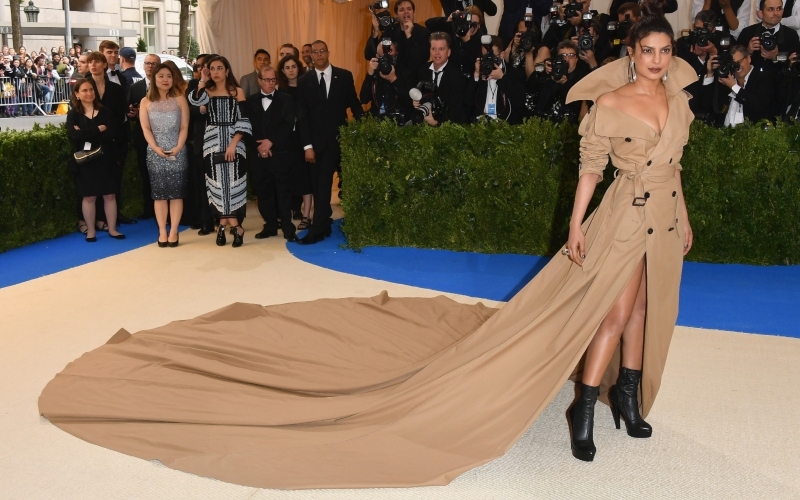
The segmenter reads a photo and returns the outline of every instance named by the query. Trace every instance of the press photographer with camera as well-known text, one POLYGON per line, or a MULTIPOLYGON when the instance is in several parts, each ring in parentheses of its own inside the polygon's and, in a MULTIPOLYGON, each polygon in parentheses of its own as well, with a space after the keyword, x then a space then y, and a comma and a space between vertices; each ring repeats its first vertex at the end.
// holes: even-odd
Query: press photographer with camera
POLYGON ((457 66, 464 77, 469 78, 472 73, 474 60, 481 56, 481 50, 480 37, 487 33, 481 29, 482 13, 477 7, 472 6, 463 11, 454 11, 447 17, 436 17, 426 20, 426 26, 432 33, 441 32, 450 34, 452 40, 450 62, 457 66))
POLYGON ((550 58, 551 52, 546 46, 542 45, 542 38, 540 29, 536 26, 533 13, 531 8, 527 8, 524 16, 517 24, 517 30, 503 54, 503 58, 507 64, 516 69, 524 69, 525 73, 525 78, 529 77, 531 73, 535 71, 536 64, 541 63, 550 58))
POLYGON ((579 35, 573 37, 572 41, 577 45, 579 50, 578 57, 588 65, 590 69, 595 69, 601 65, 612 56, 612 47, 610 42, 601 27, 599 19, 591 13, 583 14, 583 21, 579 29, 579 35))
POLYGON ((682 31, 682 35, 677 41, 677 56, 688 62, 698 76, 698 80, 684 89, 695 98, 689 100, 689 105, 696 118, 707 123, 713 122, 712 111, 709 102, 699 98, 703 91, 703 82, 707 73, 707 65, 710 57, 718 54, 720 50, 718 46, 722 38, 721 33, 716 31, 716 16, 712 10, 699 11, 695 17, 693 29, 682 31))
POLYGON ((586 63, 578 58, 579 49, 575 43, 570 40, 564 40, 557 45, 555 58, 545 63, 545 70, 550 78, 542 79, 535 76, 528 79, 528 87, 537 87, 538 98, 535 107, 535 115, 555 122, 566 120, 572 123, 577 123, 589 111, 585 101, 576 101, 566 105, 566 97, 571 88, 591 71, 586 63))
POLYGON ((711 10, 715 15, 717 19, 717 25, 724 31, 729 32, 732 37, 736 40, 740 40, 742 30, 747 27, 750 21, 751 9, 751 0, 693 0, 692 14, 693 18, 702 10, 711 10))
POLYGON ((415 3, 411 0, 397 0, 392 8, 396 17, 392 17, 388 9, 389 4, 388 0, 383 0, 369 5, 369 9, 372 14, 372 31, 364 51, 364 57, 368 61, 376 57, 379 45, 384 38, 391 38, 398 51, 398 58, 396 62, 396 72, 406 78, 413 79, 420 67, 428 61, 430 48, 429 43, 430 31, 425 27, 415 22, 415 3))
POLYGON ((612 48, 610 53, 615 59, 625 57, 628 53, 627 48, 629 44, 629 37, 631 29, 641 16, 641 10, 637 2, 627 2, 620 5, 616 12, 616 20, 608 22, 606 27, 612 48))
POLYGON ((379 46, 377 55, 369 61, 367 73, 360 90, 360 100, 362 104, 370 104, 369 112, 372 116, 378 118, 396 118, 400 123, 404 123, 411 110, 411 103, 408 92, 412 84, 400 78, 396 70, 396 62, 398 58, 398 49, 395 43, 389 38, 385 38, 379 46))
POLYGON ((451 55, 451 38, 448 33, 434 32, 430 38, 430 54, 431 64, 420 69, 418 76, 419 84, 415 89, 411 89, 410 93, 416 91, 416 98, 412 97, 412 104, 415 109, 412 113, 412 117, 422 116, 424 122, 432 126, 436 126, 445 121, 452 121, 458 123, 467 123, 467 113, 465 107, 465 93, 468 82, 459 68, 448 60, 451 55))
POLYGON ((574 37, 579 35, 580 27, 583 23, 583 15, 590 13, 590 6, 591 0, 565 0, 561 5, 553 4, 553 11, 558 7, 557 12, 551 13, 551 23, 549 28, 544 34, 542 43, 549 48, 551 52, 555 51, 557 46, 561 41, 570 40, 574 37))
POLYGON ((738 38, 739 43, 746 46, 751 54, 753 65, 758 68, 774 66, 778 59, 779 53, 784 53, 788 56, 800 50, 800 38, 795 30, 786 27, 781 24, 783 13, 783 7, 782 0, 759 0, 759 9, 757 13, 762 22, 744 28, 738 38))
MULTIPOLYGON (((450 17, 453 12, 458 11, 465 11, 474 6, 482 13, 489 16, 493 16, 496 15, 498 10, 496 5, 493 0, 439 0, 445 17, 450 17)), ((483 17, 481 16, 480 36, 487 34, 487 32, 483 17)))
POLYGON ((776 93, 778 86, 777 72, 753 66, 750 53, 744 45, 735 45, 729 52, 723 51, 718 55, 708 57, 706 78, 703 83, 703 99, 709 102, 715 114, 717 126, 734 126, 741 123, 746 119, 754 123, 764 119, 773 121, 778 113, 778 99, 776 93), (726 56, 730 54, 730 61, 726 56))
POLYGON ((494 120, 500 119, 512 124, 522 123, 524 99, 524 75, 523 70, 507 66, 503 59, 502 48, 503 40, 496 36, 482 35, 482 57, 476 60, 473 77, 469 81, 466 92, 468 103, 472 103, 470 117, 473 121, 479 121, 485 117, 494 120))

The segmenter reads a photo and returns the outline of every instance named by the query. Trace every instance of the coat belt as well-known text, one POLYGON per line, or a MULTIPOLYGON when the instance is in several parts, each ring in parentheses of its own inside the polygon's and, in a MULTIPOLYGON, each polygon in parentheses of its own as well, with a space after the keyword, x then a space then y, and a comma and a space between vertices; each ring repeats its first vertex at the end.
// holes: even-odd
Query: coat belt
MULTIPOLYGON (((675 167, 669 164, 653 167, 649 167, 644 170, 636 171, 617 169, 614 174, 615 180, 621 176, 626 179, 634 182, 634 197, 632 205, 641 207, 645 205, 648 197, 644 189, 644 181, 659 183, 667 182, 675 176, 675 167)), ((621 181, 617 187, 617 191, 623 183, 621 181)))

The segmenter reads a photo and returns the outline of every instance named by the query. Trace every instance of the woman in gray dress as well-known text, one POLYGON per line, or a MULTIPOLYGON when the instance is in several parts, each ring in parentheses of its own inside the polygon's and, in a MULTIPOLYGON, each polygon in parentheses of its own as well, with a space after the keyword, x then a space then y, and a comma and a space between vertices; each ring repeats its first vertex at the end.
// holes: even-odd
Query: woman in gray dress
POLYGON ((151 182, 152 197, 154 201, 154 210, 159 230, 158 247, 178 247, 178 224, 181 218, 187 183, 188 163, 185 145, 188 136, 189 118, 189 108, 188 103, 182 92, 183 79, 177 69, 161 63, 151 76, 147 97, 142 99, 139 110, 143 134, 148 144, 146 161, 151 182), (167 218, 169 214, 171 222, 169 233, 167 231, 167 218))

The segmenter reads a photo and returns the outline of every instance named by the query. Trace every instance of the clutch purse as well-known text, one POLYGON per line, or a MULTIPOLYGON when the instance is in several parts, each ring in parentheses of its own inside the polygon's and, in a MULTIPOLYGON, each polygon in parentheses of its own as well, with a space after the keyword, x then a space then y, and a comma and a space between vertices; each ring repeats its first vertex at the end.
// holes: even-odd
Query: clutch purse
POLYGON ((103 152, 102 147, 98 146, 97 148, 87 151, 81 151, 73 153, 74 159, 78 165, 80 165, 90 161, 98 157, 102 156, 103 152))
POLYGON ((224 163, 228 163, 225 159, 225 153, 223 152, 221 153, 212 153, 211 157, 212 165, 216 165, 224 163))

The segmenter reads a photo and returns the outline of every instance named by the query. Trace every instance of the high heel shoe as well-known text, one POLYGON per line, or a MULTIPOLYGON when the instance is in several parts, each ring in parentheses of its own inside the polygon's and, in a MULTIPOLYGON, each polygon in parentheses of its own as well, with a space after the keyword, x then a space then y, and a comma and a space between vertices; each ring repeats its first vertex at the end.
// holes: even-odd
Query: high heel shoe
POLYGON ((243 244, 243 231, 240 235, 239 229, 243 229, 241 225, 238 225, 231 228, 231 232, 233 236, 233 242, 232 247, 236 248, 237 247, 241 247, 243 244))
POLYGON ((168 246, 172 248, 177 247, 178 247, 179 243, 179 236, 178 236, 175 242, 169 242, 168 240, 168 246))
POLYGON ((568 412, 570 418, 571 436, 571 447, 573 456, 578 459, 589 462, 593 461, 596 452, 596 448, 593 441, 593 429, 594 409, 599 393, 599 387, 594 386, 590 386, 580 383, 580 395, 568 412))
POLYGON ((165 248, 168 246, 168 242, 157 241, 157 244, 159 248, 165 248))
POLYGON ((220 225, 218 230, 217 233, 216 242, 217 246, 223 246, 226 244, 225 227, 224 225, 220 225))
POLYGON ((652 426, 642 419, 639 411, 638 396, 638 389, 642 374, 642 370, 631 370, 622 366, 616 384, 610 388, 608 395, 616 429, 620 429, 620 415, 623 417, 628 435, 637 438, 648 438, 652 436, 652 426))

